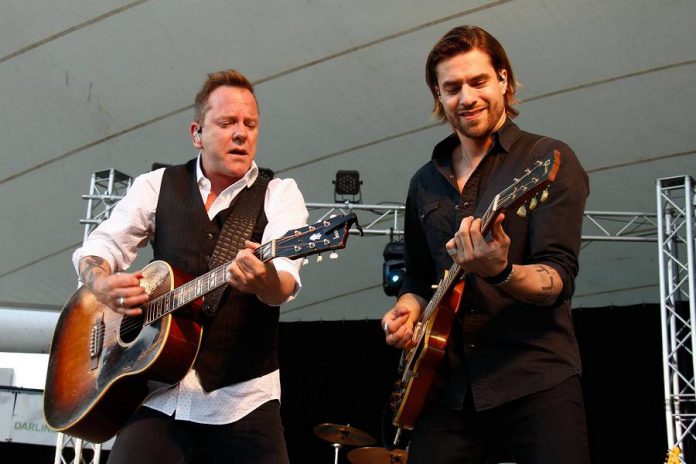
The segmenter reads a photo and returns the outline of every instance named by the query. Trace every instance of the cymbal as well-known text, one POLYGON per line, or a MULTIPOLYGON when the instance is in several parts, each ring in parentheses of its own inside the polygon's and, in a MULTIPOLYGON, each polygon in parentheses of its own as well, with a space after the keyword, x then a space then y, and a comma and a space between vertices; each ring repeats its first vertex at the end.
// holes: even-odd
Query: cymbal
POLYGON ((347 455, 348 460, 354 464, 406 464, 408 455, 407 451, 400 449, 394 449, 390 450, 385 448, 375 447, 365 447, 352 450, 347 455))
POLYGON ((314 427, 313 432, 320 438, 331 443, 352 446, 366 446, 375 443, 374 438, 368 434, 356 428, 344 425, 328 423, 324 423, 314 427))

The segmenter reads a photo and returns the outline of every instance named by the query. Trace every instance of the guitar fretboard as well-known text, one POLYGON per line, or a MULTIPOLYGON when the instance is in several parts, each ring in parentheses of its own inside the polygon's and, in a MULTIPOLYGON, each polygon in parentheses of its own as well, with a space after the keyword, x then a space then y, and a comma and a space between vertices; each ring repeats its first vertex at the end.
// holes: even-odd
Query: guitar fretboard
MULTIPOLYGON (((159 297, 148 302, 143 309, 143 313, 145 318, 144 324, 148 325, 158 320, 164 316, 186 305, 226 284, 227 267, 234 261, 232 260, 194 279, 159 297)), ((276 240, 272 241, 260 246, 253 252, 255 256, 263 262, 268 261, 274 257, 274 251, 276 240)))
MULTIPOLYGON (((513 204, 526 193, 542 184, 542 180, 548 178, 553 159, 548 159, 544 161, 536 161, 532 169, 526 169, 520 179, 515 179, 514 183, 496 195, 481 218, 481 230, 484 235, 488 233, 492 222, 499 213, 513 204)), ((443 297, 448 294, 455 282, 461 278, 464 271, 458 264, 454 263, 439 284, 433 296, 424 310, 421 319, 422 324, 429 321, 434 311, 440 304, 443 297)), ((418 343, 423 339, 424 332, 420 332, 418 343)))

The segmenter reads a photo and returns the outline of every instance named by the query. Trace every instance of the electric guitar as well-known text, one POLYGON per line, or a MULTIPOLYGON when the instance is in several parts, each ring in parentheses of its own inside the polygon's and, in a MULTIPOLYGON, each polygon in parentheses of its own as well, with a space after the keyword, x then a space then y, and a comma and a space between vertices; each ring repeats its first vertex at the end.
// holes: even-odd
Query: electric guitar
MULTIPOLYGON (((202 329, 199 317, 204 295, 226 284, 226 271, 231 261, 193 279, 163 261, 154 261, 142 269, 141 284, 149 295, 149 302, 142 306, 143 315, 135 317, 118 314, 99 302, 85 285, 76 291, 64 306, 58 320, 51 346, 44 397, 44 415, 49 426, 55 430, 96 443, 104 442, 116 434, 128 419, 154 390, 178 383, 193 365, 202 339, 202 329)), ((354 213, 324 220, 315 224, 287 232, 284 236, 260 246, 253 252, 264 263, 276 257, 298 258, 345 247, 351 226, 358 223, 354 213)))
MULTIPOLYGON (((455 262, 439 283, 435 292, 414 328, 413 340, 416 344, 402 352, 399 368, 400 378, 391 397, 390 405, 394 412, 392 423, 400 429, 412 430, 415 422, 420 414, 438 366, 443 358, 452 325, 464 292, 463 269, 455 262)), ((522 176, 505 189, 496 195, 482 217, 481 230, 485 237, 496 217, 505 210, 519 207, 518 214, 526 214, 525 202, 529 201, 528 209, 534 209, 539 201, 544 202, 548 195, 548 190, 544 190, 555 178, 560 165, 560 153, 555 150, 550 154, 536 162, 522 172, 522 176), (539 198, 535 195, 543 190, 539 198)))

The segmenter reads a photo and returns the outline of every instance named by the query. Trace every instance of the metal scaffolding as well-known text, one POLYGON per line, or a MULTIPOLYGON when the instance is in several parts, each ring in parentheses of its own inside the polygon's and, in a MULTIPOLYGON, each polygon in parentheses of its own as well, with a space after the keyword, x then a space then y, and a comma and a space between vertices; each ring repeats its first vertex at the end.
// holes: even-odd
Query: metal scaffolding
MULTIPOLYGON (((132 184, 132 177, 113 169, 93 173, 90 182, 89 194, 82 196, 88 203, 85 219, 81 219, 80 224, 85 224, 83 242, 97 225, 109 217, 113 208, 124 196, 132 184)), ((57 437, 54 464, 99 464, 102 445, 88 442, 59 432, 57 437)))
POLYGON ((678 448, 684 451, 680 461, 686 463, 696 463, 696 380, 694 376, 696 369, 696 339, 693 335, 696 322, 696 302, 693 298, 695 285, 694 264, 694 180, 688 176, 657 179, 657 197, 658 229, 663 369, 668 446, 672 449, 678 448))
POLYGON ((93 173, 90 182, 90 187, 88 195, 82 195, 82 198, 88 201, 87 211, 85 219, 82 219, 78 222, 85 225, 83 239, 84 242, 93 229, 104 220, 109 217, 113 208, 127 192, 132 184, 132 177, 113 169, 93 173))

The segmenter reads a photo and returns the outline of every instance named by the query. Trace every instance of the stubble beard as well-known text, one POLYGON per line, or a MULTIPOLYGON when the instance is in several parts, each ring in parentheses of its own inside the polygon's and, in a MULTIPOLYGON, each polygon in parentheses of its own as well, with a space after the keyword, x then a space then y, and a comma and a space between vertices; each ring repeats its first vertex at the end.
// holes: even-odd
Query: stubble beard
POLYGON ((504 112, 504 107, 496 105, 489 105, 485 111, 485 118, 476 120, 471 123, 464 118, 456 115, 446 115, 451 126, 458 132, 471 139, 479 139, 488 137, 494 131, 504 112))

